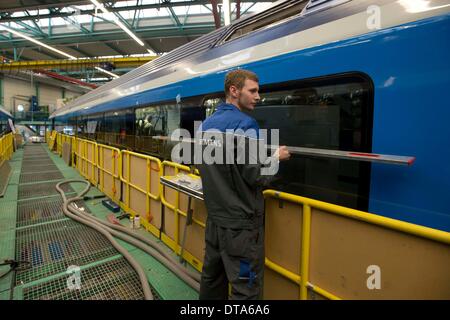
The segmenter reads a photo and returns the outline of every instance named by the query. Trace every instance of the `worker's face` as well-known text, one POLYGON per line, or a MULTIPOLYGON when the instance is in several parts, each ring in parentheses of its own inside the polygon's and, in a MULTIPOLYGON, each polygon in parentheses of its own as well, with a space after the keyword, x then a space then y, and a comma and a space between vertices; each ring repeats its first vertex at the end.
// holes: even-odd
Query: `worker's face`
POLYGON ((258 82, 252 80, 246 79, 242 90, 236 89, 238 107, 243 111, 252 111, 260 99, 259 92, 259 86, 258 82))

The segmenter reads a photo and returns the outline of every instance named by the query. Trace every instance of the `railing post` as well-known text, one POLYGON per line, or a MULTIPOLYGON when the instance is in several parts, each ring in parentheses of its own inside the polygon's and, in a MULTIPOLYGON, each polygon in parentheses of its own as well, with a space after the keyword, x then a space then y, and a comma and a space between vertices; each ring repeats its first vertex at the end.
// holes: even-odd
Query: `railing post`
POLYGON ((309 279, 309 267, 310 245, 311 221, 311 207, 306 204, 303 205, 302 226, 302 234, 301 257, 301 264, 300 275, 301 279, 300 292, 300 300, 307 300, 307 287, 309 279))

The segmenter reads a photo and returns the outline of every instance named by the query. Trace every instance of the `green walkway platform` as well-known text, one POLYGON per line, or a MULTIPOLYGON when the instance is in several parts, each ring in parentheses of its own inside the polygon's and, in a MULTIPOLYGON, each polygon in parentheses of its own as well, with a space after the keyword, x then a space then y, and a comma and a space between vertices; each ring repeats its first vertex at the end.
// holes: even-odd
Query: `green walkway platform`
MULTIPOLYGON (((46 144, 28 144, 15 152, 10 162, 12 173, 5 195, 0 200, 0 262, 10 259, 23 262, 17 270, 8 272, 10 266, 0 266, 0 300, 90 300, 143 299, 143 294, 137 274, 122 255, 98 232, 66 217, 62 211, 62 199, 54 187, 58 182, 68 179, 83 179, 76 170, 66 165, 59 156, 49 151, 46 144), (79 288, 74 280, 75 274, 80 276, 79 288)), ((198 300, 198 293, 187 285, 153 257, 125 242, 118 240, 144 268, 154 295, 155 299, 186 300, 198 300)), ((103 194, 94 186, 87 195, 96 198, 77 202, 77 207, 84 207, 87 212, 105 220, 110 211, 101 204, 103 194)), ((66 194, 74 196, 84 188, 85 184, 77 183, 66 187, 66 194)), ((160 243, 168 253, 176 257, 170 249, 148 232, 143 229, 136 231, 160 243)), ((125 227, 128 221, 122 220, 125 227)))

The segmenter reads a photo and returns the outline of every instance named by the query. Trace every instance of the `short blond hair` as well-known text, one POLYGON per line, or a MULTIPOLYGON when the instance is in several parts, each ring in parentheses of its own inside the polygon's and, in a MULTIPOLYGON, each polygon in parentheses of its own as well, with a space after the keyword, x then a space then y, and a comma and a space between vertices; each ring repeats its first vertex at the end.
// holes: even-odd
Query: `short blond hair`
POLYGON ((236 86, 238 89, 242 89, 244 87, 245 81, 246 79, 252 80, 256 82, 259 82, 258 76, 253 72, 248 70, 240 69, 236 70, 234 70, 227 73, 225 80, 225 95, 228 96, 229 94, 229 90, 232 85, 236 86))

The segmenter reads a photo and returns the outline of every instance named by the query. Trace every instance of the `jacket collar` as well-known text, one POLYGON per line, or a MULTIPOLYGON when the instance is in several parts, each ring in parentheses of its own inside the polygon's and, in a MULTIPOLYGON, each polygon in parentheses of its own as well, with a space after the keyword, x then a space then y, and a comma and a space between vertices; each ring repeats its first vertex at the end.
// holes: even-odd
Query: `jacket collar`
POLYGON ((240 112, 239 108, 236 106, 232 104, 227 103, 223 103, 219 105, 217 109, 220 110, 227 110, 238 111, 240 112))

